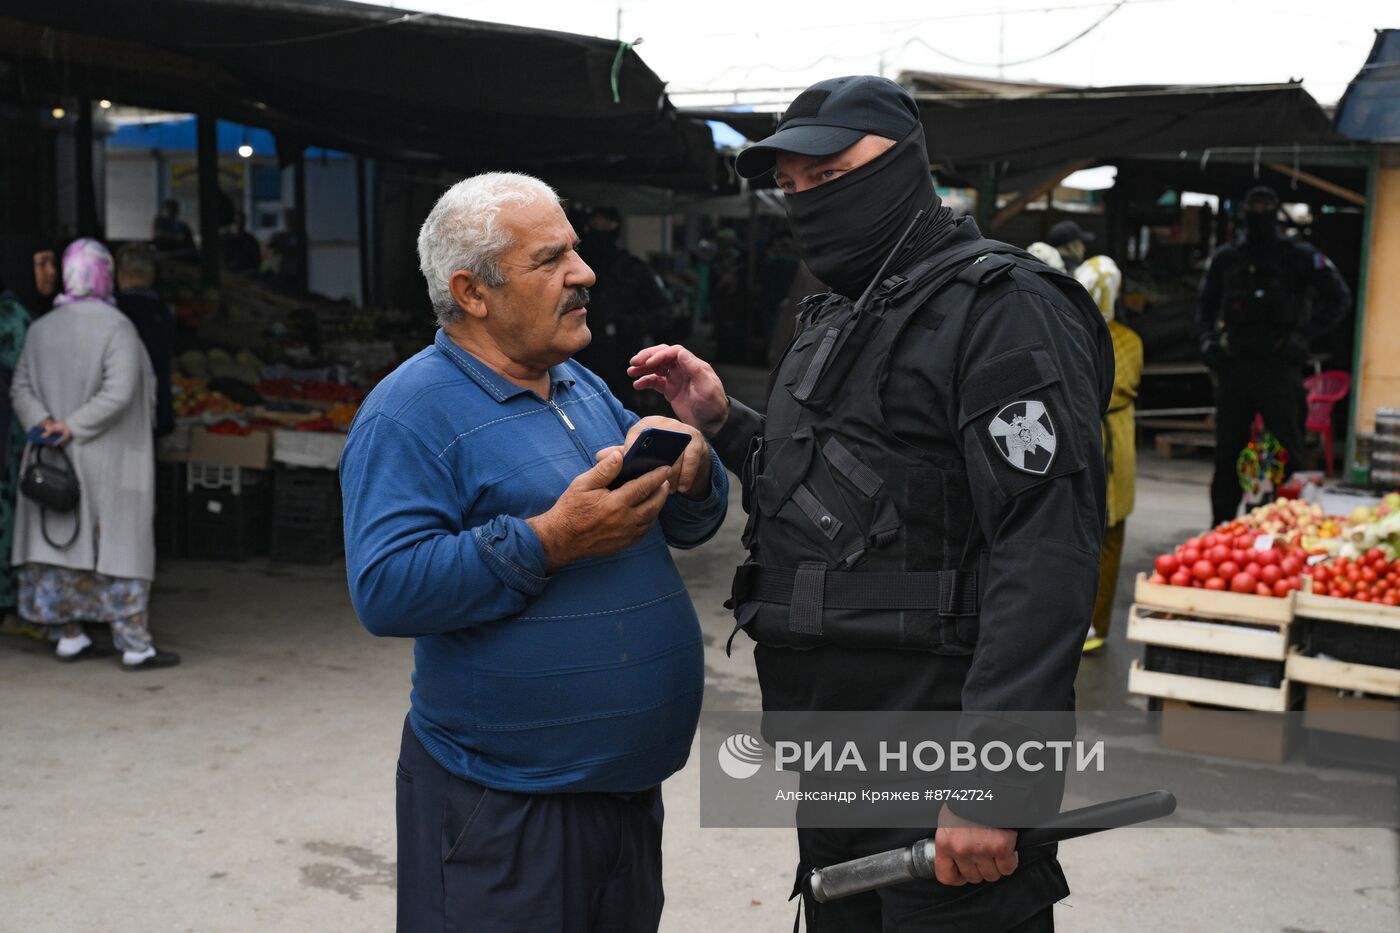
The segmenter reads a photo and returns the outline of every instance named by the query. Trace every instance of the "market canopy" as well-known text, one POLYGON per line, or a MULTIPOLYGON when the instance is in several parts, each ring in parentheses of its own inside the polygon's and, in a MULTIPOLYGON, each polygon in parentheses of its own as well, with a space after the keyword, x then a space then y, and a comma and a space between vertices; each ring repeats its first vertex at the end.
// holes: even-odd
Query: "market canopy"
POLYGON ((1338 106, 1335 125, 1339 132, 1352 139, 1377 141, 1400 142, 1400 30, 1377 30, 1377 37, 1367 61, 1349 85, 1338 106))
POLYGON ((272 130, 296 145, 314 144, 384 157, 438 162, 464 168, 522 168, 539 172, 630 178, 689 188, 706 188, 714 153, 708 127, 680 117, 665 95, 663 83, 626 43, 565 33, 466 20, 338 0, 143 0, 139 3, 94 3, 83 0, 9 0, 0 12, 0 58, 15 66, 0 70, 0 97, 23 100, 42 94, 85 96, 174 111, 204 113, 272 130))

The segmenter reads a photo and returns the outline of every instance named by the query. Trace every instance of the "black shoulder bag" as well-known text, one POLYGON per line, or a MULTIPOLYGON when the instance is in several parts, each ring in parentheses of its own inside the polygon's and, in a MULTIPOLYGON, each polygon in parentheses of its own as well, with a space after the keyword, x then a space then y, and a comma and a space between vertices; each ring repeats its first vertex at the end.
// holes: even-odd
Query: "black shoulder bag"
POLYGON ((59 544, 51 538, 47 529, 47 517, 49 510, 61 513, 75 512, 80 498, 80 488, 76 472, 66 452, 60 447, 52 448, 60 455, 61 463, 45 462, 42 453, 48 445, 32 445, 21 473, 20 490, 27 498, 39 505, 41 514, 41 530, 46 543, 59 550, 68 550, 77 540, 81 524, 75 517, 73 533, 65 543, 59 544))

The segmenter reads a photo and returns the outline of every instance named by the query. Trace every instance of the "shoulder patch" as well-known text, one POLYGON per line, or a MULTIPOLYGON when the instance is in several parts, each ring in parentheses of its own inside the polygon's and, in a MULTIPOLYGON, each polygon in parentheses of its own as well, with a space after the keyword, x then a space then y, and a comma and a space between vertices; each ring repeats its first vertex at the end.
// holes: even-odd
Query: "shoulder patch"
POLYGON ((956 277, 958 281, 978 287, 996 280, 1007 274, 1015 267, 1015 262, 1006 256, 989 252, 979 256, 964 268, 956 277))
POLYGON ((1034 475, 1044 475, 1054 461, 1057 445, 1053 420, 1044 403, 1033 399, 1023 399, 1008 404, 1001 408, 988 424, 988 431, 996 447, 1006 461, 1017 470, 1034 475))

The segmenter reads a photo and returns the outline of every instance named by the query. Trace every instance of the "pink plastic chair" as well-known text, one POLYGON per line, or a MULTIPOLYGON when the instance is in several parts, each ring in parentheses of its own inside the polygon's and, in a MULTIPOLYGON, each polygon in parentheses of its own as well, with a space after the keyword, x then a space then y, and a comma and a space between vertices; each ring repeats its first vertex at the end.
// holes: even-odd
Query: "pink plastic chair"
POLYGON ((1345 371, 1325 371, 1304 380, 1304 385, 1307 391, 1307 410, 1306 430, 1318 433, 1322 436, 1325 457, 1326 475, 1333 475, 1332 412, 1334 405, 1348 395, 1351 382, 1351 376, 1345 371))

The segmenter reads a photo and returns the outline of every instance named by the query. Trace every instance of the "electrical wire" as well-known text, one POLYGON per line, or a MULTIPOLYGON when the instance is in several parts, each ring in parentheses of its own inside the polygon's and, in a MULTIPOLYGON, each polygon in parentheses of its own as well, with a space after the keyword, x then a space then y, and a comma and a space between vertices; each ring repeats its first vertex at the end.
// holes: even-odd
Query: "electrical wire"
POLYGON ((1032 63, 1051 57, 1076 43, 1094 31, 1127 4, 1127 0, 1120 0, 1109 11, 1078 33, 1051 49, 1037 55, 1013 61, 981 62, 962 58, 934 47, 920 37, 914 37, 906 41, 895 53, 896 55, 915 45, 920 45, 929 51, 959 64, 976 67, 1001 68, 1032 63))

